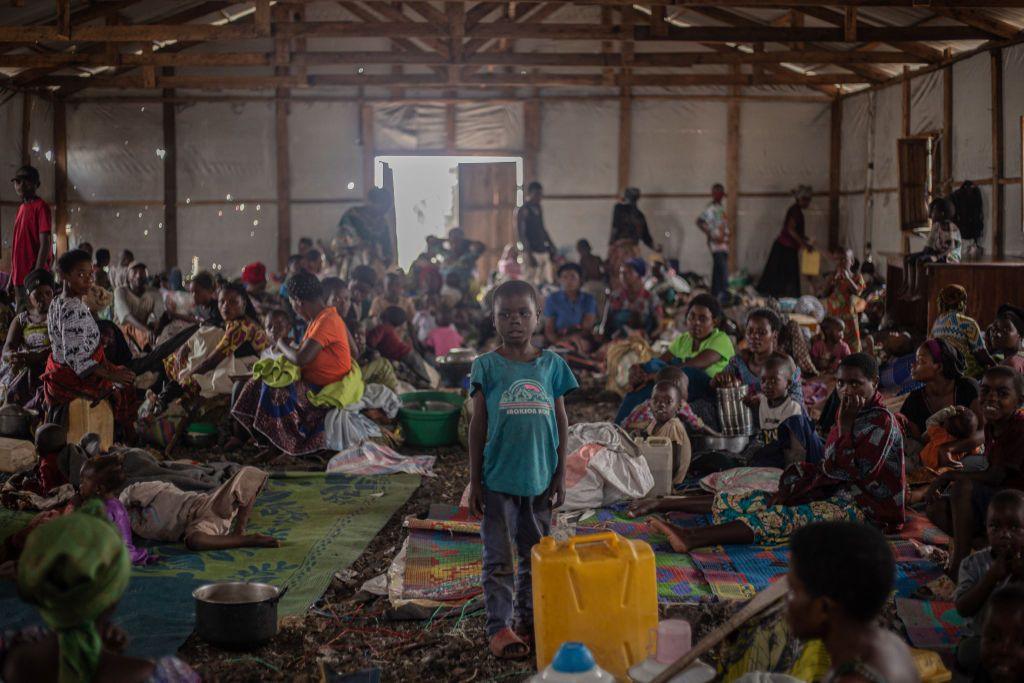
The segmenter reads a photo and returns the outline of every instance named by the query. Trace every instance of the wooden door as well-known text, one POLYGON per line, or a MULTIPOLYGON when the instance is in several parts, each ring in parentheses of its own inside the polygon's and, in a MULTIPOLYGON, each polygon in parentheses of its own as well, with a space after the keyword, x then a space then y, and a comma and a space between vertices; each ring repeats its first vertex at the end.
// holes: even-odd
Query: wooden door
POLYGON ((505 245, 515 240, 514 214, 517 204, 517 183, 516 164, 512 162, 462 163, 458 166, 459 208, 459 223, 468 239, 480 241, 487 247, 478 263, 477 278, 483 283, 496 268, 505 245))

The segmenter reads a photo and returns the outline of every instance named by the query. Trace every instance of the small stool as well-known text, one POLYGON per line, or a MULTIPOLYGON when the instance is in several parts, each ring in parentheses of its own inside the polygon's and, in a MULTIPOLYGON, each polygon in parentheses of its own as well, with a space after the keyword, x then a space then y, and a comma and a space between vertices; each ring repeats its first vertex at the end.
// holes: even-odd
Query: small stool
POLYGON ((78 443, 85 433, 93 432, 99 435, 101 448, 106 452, 114 443, 114 419, 112 410, 107 400, 102 400, 93 407, 91 399, 78 398, 70 402, 67 408, 68 422, 67 443, 78 443))

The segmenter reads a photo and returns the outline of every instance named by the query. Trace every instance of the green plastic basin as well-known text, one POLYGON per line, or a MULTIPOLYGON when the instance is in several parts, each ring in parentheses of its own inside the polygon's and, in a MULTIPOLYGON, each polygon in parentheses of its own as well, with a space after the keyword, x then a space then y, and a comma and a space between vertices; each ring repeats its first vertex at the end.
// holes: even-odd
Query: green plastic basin
POLYGON ((460 394, 448 392, 423 391, 403 394, 400 397, 403 405, 399 412, 399 419, 407 443, 414 446, 427 447, 447 446, 456 443, 458 439, 458 425, 461 407, 465 400, 460 394))

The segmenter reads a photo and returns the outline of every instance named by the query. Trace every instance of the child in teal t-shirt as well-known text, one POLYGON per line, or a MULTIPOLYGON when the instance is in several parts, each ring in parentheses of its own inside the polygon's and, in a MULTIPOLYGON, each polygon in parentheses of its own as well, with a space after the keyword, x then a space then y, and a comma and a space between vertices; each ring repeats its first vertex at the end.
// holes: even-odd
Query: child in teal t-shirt
POLYGON ((519 659, 529 656, 527 641, 532 635, 531 549, 550 529, 552 508, 560 506, 564 499, 565 444, 568 425, 563 396, 579 386, 567 363, 554 352, 539 350, 530 343, 539 321, 536 290, 527 282, 509 281, 496 288, 493 298, 494 324, 502 344, 493 352, 482 355, 474 362, 470 377, 473 413, 469 434, 470 475, 469 512, 483 516, 481 531, 483 543, 483 585, 490 652, 498 658, 519 659), (518 573, 513 572, 514 556, 518 556, 518 573))

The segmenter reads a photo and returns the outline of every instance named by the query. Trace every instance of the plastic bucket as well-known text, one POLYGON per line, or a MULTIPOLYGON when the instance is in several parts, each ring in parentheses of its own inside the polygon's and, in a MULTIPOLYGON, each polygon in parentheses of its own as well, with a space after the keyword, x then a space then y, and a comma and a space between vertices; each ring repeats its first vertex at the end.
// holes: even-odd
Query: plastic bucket
POLYGON ((461 394, 448 392, 424 391, 402 394, 400 398, 403 404, 399 412, 399 419, 407 443, 413 446, 426 447, 448 446, 457 442, 460 411, 465 399, 461 394), (439 409, 439 403, 449 404, 452 409, 439 409))

